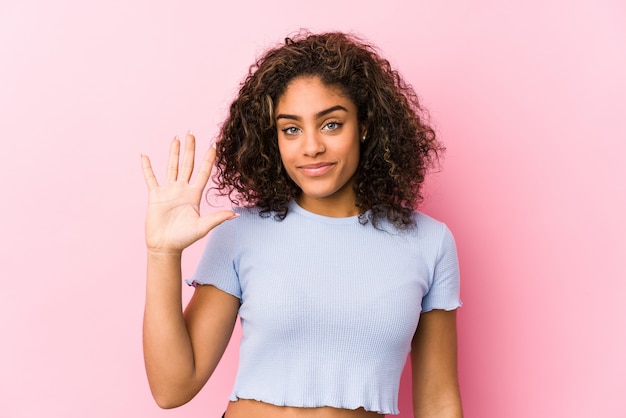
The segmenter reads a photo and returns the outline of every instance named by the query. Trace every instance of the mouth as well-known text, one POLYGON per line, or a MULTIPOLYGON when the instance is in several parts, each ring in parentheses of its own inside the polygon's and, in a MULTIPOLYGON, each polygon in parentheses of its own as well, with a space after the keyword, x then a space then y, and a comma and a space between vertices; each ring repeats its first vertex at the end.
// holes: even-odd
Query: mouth
POLYGON ((299 171, 308 176, 315 177, 320 176, 326 173, 332 169, 335 165, 335 163, 318 163, 314 164, 310 164, 299 166, 297 167, 299 171))

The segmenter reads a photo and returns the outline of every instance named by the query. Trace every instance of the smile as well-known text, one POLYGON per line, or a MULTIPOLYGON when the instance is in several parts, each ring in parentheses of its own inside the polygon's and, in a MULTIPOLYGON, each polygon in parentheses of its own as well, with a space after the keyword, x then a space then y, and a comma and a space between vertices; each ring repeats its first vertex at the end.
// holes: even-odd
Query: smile
POLYGON ((316 164, 311 164, 299 166, 297 167, 299 171, 308 176, 315 177, 323 175, 332 169, 335 165, 335 163, 318 163, 316 164))

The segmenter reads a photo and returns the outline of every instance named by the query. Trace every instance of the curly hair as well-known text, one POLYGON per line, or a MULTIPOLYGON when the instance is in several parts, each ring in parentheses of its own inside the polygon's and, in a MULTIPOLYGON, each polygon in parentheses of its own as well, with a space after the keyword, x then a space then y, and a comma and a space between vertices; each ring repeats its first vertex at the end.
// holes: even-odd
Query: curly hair
POLYGON ((232 203, 259 207, 262 216, 272 216, 281 221, 287 214, 289 201, 299 195, 300 189, 287 174, 282 164, 277 142, 277 133, 274 109, 291 81, 300 77, 318 77, 324 85, 337 87, 356 104, 359 124, 367 134, 367 140, 361 145, 359 166, 355 175, 354 190, 361 223, 371 222, 376 227, 384 217, 401 230, 414 226, 413 211, 423 199, 421 191, 426 172, 437 163, 445 147, 437 140, 434 129, 427 122, 428 114, 420 104, 415 92, 377 51, 375 47, 350 34, 336 32, 317 34, 302 31, 295 36, 284 39, 285 43, 269 50, 251 66, 217 138, 217 147, 215 187, 220 194, 229 196, 232 203))

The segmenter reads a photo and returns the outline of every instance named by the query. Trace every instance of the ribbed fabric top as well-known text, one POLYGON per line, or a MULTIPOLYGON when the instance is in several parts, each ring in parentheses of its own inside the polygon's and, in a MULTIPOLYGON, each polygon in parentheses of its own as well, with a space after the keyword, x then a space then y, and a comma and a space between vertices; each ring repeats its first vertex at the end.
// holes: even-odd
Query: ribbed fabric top
POLYGON ((187 282, 192 285, 210 284, 241 299, 239 314, 243 333, 237 377, 230 400, 251 399, 282 406, 309 407, 328 406, 349 409, 363 408, 383 414, 398 414, 398 391, 400 378, 421 313, 434 309, 452 310, 460 306, 458 265, 454 239, 445 224, 416 212, 417 229, 402 233, 383 221, 383 230, 359 223, 358 217, 331 218, 311 213, 292 202, 283 222, 260 216, 256 208, 235 208, 241 216, 220 225, 211 232, 203 255, 195 273, 187 282))

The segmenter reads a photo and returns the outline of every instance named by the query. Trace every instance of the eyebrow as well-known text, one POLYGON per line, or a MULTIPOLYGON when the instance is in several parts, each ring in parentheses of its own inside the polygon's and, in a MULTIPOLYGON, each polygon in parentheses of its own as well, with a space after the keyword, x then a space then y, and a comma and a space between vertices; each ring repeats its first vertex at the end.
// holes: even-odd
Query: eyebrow
MULTIPOLYGON (((315 114, 313 118, 318 119, 324 116, 337 110, 341 110, 347 112, 349 111, 344 107, 340 105, 337 105, 321 111, 315 114)), ((279 114, 276 119, 290 119, 298 121, 301 121, 302 119, 300 116, 287 114, 279 114)))

